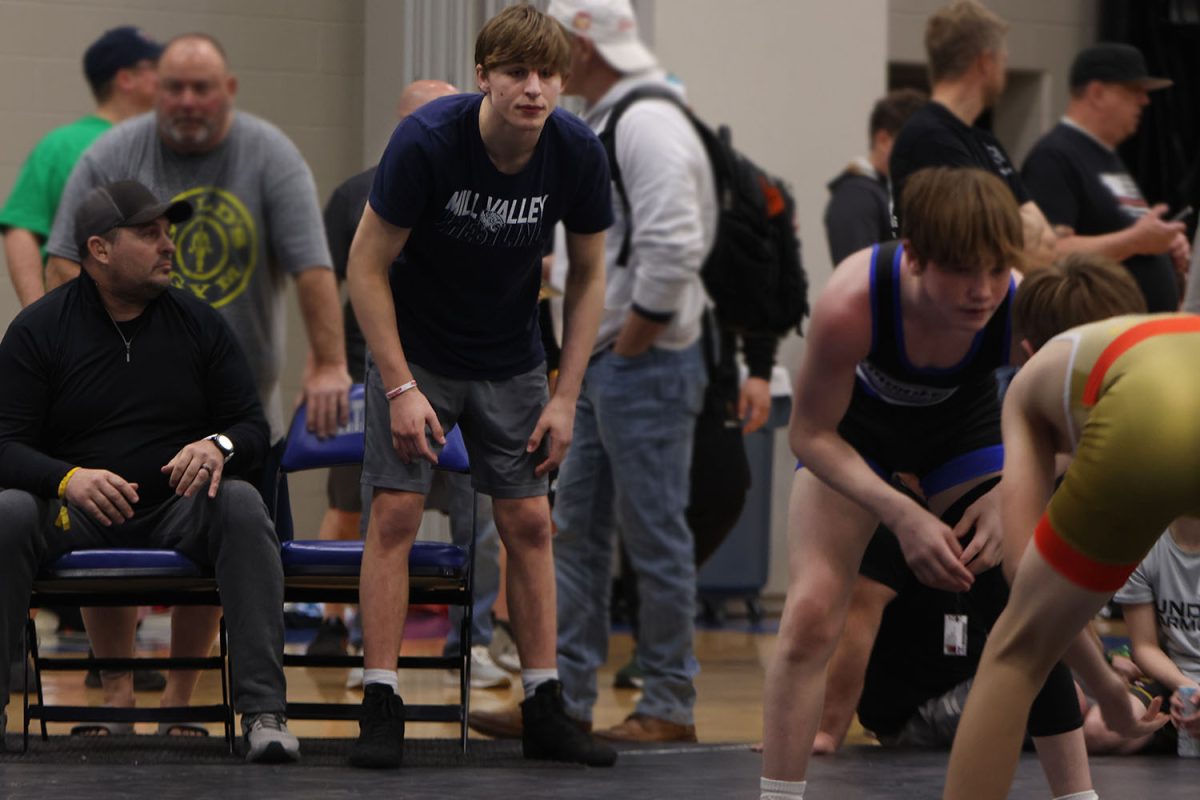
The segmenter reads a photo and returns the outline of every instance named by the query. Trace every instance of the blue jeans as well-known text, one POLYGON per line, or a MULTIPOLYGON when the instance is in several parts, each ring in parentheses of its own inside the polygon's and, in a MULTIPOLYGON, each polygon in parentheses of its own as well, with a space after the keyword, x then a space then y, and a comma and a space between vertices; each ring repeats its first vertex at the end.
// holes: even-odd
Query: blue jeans
POLYGON ((692 724, 695 693, 693 679, 700 669, 693 652, 693 624, 696 586, 693 536, 685 520, 695 422, 702 405, 707 378, 699 343, 680 351, 655 348, 639 356, 627 359, 606 351, 591 360, 576 410, 574 439, 559 475, 554 515, 558 533, 554 541, 558 619, 558 665, 569 715, 590 721, 597 695, 596 672, 607 660, 609 608, 614 532, 618 529, 638 582, 642 612, 639 616, 638 662, 644 673, 644 687, 636 712, 679 724, 692 724))

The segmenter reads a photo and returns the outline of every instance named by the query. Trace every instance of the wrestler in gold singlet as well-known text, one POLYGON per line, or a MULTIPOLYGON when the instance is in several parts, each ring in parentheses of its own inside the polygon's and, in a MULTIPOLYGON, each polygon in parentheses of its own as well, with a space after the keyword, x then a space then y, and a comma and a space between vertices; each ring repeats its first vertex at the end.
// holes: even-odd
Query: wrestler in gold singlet
POLYGON ((1118 589, 1170 522, 1178 516, 1200 514, 1200 416, 1197 405, 1200 388, 1200 315, 1130 315, 1089 324, 1061 334, 1055 340, 1070 340, 1073 349, 1062 401, 1075 457, 1035 531, 1039 553, 1063 576, 1086 589, 1105 592, 1118 589))

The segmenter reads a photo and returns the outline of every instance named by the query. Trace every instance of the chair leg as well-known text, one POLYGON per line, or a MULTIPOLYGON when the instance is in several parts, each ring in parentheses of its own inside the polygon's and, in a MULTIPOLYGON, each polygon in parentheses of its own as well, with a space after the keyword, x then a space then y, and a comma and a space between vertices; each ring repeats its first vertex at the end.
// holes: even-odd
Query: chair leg
POLYGON ((234 681, 234 661, 228 645, 226 624, 222 614, 219 626, 219 644, 221 655, 226 665, 221 671, 222 685, 222 700, 226 710, 224 726, 228 748, 231 755, 241 755, 236 734, 235 719, 232 698, 232 685, 234 681))
MULTIPOLYGON (((28 641, 34 667, 34 680, 36 689, 38 705, 41 709, 45 708, 44 688, 41 673, 40 655, 38 645, 36 626, 31 618, 27 623, 29 632, 28 641)), ((42 741, 48 741, 48 729, 44 713, 39 719, 42 741)))
MULTIPOLYGON (((23 702, 23 732, 22 753, 28 752, 30 719, 29 713, 30 681, 29 663, 31 651, 31 642, 36 635, 36 627, 33 619, 26 619, 25 634, 22 640, 22 666, 24 678, 22 704, 23 702)), ((33 647, 37 646, 34 641, 33 647)))
POLYGON ((473 618, 474 609, 473 602, 473 587, 475 571, 475 545, 478 510, 478 492, 472 492, 472 503, 471 539, 468 549, 468 571, 464 609, 460 624, 460 703, 461 711, 460 730, 461 750, 465 755, 468 745, 470 689, 473 618))
POLYGON ((219 633, 218 638, 220 655, 223 665, 220 670, 221 682, 221 697, 225 712, 225 717, 223 724, 225 739, 229 751, 232 756, 235 751, 234 721, 230 685, 231 678, 227 673, 228 656, 227 635, 225 622, 223 614, 219 622, 219 633))

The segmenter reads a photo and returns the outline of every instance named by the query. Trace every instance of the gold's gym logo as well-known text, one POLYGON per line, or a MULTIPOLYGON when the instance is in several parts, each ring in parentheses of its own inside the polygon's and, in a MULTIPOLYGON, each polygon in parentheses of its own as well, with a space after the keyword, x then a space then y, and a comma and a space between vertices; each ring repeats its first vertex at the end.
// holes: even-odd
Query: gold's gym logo
POLYGON ((217 309, 244 293, 256 266, 257 249, 257 234, 252 217, 239 199, 227 191, 214 187, 200 187, 180 193, 173 200, 187 200, 196 210, 191 219, 173 229, 176 250, 171 280, 174 287, 187 290, 217 309))

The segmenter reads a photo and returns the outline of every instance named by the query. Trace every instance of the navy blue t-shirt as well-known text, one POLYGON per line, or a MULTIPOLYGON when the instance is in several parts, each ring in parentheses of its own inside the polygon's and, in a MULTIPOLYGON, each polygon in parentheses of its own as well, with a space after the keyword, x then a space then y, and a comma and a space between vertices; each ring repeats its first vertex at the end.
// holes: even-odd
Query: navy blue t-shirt
POLYGON ((429 102, 397 126, 380 161, 369 200, 371 208, 385 221, 412 231, 390 274, 400 338, 407 360, 442 376, 459 379, 502 380, 535 368, 544 358, 538 319, 537 302, 545 242, 561 219, 568 231, 585 234, 603 231, 613 223, 609 173, 605 153, 594 133, 580 120, 558 108, 548 117, 531 160, 518 174, 506 175, 496 169, 485 149, 477 126, 482 94, 450 96, 429 102))

